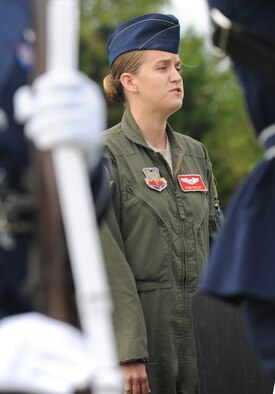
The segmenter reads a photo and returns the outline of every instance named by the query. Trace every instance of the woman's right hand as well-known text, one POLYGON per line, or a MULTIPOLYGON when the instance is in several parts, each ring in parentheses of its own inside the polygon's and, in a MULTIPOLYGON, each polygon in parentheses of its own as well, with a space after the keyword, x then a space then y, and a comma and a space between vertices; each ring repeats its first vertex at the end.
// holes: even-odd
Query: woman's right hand
POLYGON ((146 368, 144 362, 140 361, 135 361, 137 362, 132 362, 121 365, 121 369, 124 381, 124 394, 146 394, 151 393, 148 382, 146 368))

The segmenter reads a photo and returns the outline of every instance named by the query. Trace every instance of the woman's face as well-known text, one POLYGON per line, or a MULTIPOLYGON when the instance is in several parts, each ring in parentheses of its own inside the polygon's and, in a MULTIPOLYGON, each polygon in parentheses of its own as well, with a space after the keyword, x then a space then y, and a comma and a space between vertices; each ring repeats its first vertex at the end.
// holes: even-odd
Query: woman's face
POLYGON ((162 51, 152 50, 147 50, 145 54, 143 63, 134 77, 135 82, 137 89, 137 94, 140 105, 150 111, 161 113, 165 116, 168 116, 177 111, 182 106, 184 94, 183 83, 181 75, 181 62, 177 54, 162 51))

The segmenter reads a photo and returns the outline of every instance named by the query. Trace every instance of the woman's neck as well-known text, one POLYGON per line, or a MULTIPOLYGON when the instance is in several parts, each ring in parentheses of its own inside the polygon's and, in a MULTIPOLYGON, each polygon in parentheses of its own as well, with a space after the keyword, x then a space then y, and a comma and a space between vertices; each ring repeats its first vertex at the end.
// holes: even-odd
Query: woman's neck
POLYGON ((142 114, 131 110, 131 113, 141 132, 144 138, 149 144, 155 148, 165 150, 167 141, 166 128, 166 119, 158 115, 154 116, 151 113, 150 116, 143 113, 142 114))

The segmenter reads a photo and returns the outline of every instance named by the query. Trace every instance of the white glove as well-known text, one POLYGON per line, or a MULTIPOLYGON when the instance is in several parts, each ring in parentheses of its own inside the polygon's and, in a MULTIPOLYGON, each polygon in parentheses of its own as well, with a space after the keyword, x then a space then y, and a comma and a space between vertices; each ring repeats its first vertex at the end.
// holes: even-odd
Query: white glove
POLYGON ((31 139, 37 148, 43 150, 55 148, 61 145, 73 145, 83 150, 89 157, 96 164, 100 155, 100 150, 102 139, 102 132, 106 125, 106 107, 104 99, 99 86, 82 73, 75 70, 69 70, 67 71, 51 71, 37 78, 31 87, 26 86, 19 88, 15 94, 14 99, 15 117, 18 122, 22 123, 26 122, 25 131, 26 136, 31 139))
POLYGON ((82 389, 89 386, 92 378, 94 368, 92 364, 91 357, 88 353, 85 338, 80 331, 68 324, 47 317, 38 313, 28 313, 5 318, 0 321, 0 347, 1 351, 0 364, 0 391, 8 392, 10 391, 36 393, 51 394, 69 394, 73 393, 78 389, 82 389))

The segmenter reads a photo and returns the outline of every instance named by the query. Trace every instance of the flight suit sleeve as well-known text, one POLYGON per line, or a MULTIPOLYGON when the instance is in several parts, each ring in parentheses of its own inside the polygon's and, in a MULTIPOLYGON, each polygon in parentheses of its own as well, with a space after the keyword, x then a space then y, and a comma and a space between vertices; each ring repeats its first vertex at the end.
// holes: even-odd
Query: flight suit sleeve
POLYGON ((216 179, 212 171, 212 165, 209 158, 208 153, 205 147, 204 147, 206 155, 206 159, 208 171, 209 185, 209 240, 211 244, 220 229, 224 219, 223 217, 223 213, 220 207, 219 202, 216 179))
POLYGON ((113 321, 117 347, 118 359, 121 364, 138 360, 148 361, 147 340, 146 328, 143 313, 138 295, 134 276, 126 259, 125 254, 123 241, 119 226, 120 217, 119 206, 120 208, 119 187, 118 178, 112 164, 112 169, 110 183, 112 191, 112 199, 107 212, 100 226, 100 234, 108 279, 112 297, 113 307, 113 321))

